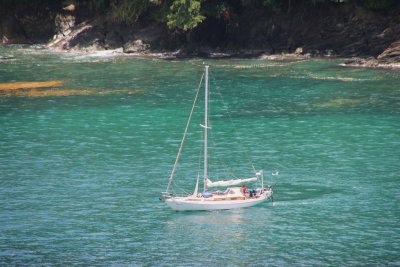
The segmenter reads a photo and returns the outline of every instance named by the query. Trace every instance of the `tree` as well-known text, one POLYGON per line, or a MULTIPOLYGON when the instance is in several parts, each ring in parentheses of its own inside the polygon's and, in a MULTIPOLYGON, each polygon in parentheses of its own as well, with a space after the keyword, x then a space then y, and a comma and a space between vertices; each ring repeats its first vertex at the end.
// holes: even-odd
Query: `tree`
POLYGON ((199 0, 175 0, 172 4, 170 8, 170 12, 167 16, 167 24, 169 28, 174 28, 181 29, 187 31, 194 28, 206 18, 200 13, 201 4, 199 0))
POLYGON ((387 10, 396 2, 393 0, 364 0, 364 6, 369 9, 379 11, 387 10))
POLYGON ((136 22, 139 18, 149 7, 151 3, 149 0, 113 0, 111 3, 111 7, 110 16, 111 20, 118 22, 122 22, 127 24, 131 24, 136 22))

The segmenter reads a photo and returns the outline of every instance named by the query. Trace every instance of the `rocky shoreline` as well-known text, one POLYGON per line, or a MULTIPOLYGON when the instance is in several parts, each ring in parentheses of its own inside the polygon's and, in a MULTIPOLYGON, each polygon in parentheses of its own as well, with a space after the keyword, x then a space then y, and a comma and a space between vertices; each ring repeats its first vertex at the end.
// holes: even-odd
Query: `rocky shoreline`
POLYGON ((354 67, 375 68, 396 69, 400 69, 400 40, 394 42, 386 49, 379 55, 375 59, 374 57, 364 58, 356 58, 350 59, 345 61, 342 65, 346 67, 354 67))
POLYGON ((358 67, 400 69, 400 6, 389 14, 369 11, 357 6, 331 4, 288 13, 256 12, 252 10, 243 11, 242 16, 236 19, 236 23, 232 25, 226 22, 207 20, 194 30, 188 33, 172 31, 162 22, 148 20, 138 21, 134 26, 111 22, 102 16, 82 16, 79 12, 66 10, 59 11, 55 10, 46 19, 31 17, 29 21, 23 16, 19 18, 3 12, 0 22, 0 43, 42 43, 49 49, 57 51, 88 53, 103 51, 117 55, 128 55, 144 57, 155 57, 168 60, 193 57, 212 58, 257 58, 269 60, 301 60, 313 57, 333 57, 350 58, 342 64, 347 67, 358 67))

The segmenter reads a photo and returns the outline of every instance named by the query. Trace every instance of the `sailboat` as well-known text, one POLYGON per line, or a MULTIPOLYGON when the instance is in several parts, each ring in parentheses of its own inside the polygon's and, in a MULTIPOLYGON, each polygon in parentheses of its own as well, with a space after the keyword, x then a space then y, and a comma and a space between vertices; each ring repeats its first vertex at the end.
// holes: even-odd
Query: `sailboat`
MULTIPOLYGON (((204 165, 203 176, 203 192, 199 192, 199 187, 200 179, 199 175, 197 176, 194 193, 186 195, 176 195, 171 193, 170 189, 175 173, 182 150, 192 116, 200 90, 198 90, 186 126, 178 153, 173 166, 166 190, 162 195, 162 199, 171 209, 179 211, 210 210, 218 210, 242 208, 253 206, 272 198, 273 193, 271 185, 264 188, 264 176, 263 171, 255 171, 254 177, 238 179, 225 180, 212 182, 208 175, 208 131, 210 130, 209 123, 208 109, 209 93, 209 66, 205 66, 204 74, 204 89, 205 93, 204 104, 204 125, 200 124, 204 131, 204 156, 203 161, 204 165), (246 183, 259 181, 261 185, 259 188, 247 189, 246 183), (224 190, 210 191, 208 190, 213 187, 224 188, 224 190)), ((200 80, 199 89, 202 83, 200 80)))

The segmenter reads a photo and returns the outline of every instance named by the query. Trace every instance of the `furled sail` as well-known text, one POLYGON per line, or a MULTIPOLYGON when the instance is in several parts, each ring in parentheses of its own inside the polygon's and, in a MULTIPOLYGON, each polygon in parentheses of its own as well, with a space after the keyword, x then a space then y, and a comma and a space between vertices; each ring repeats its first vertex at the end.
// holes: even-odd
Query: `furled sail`
POLYGON ((239 179, 235 179, 220 181, 213 182, 209 179, 207 179, 207 187, 219 187, 232 186, 237 185, 243 183, 255 181, 258 179, 254 177, 252 178, 239 179))

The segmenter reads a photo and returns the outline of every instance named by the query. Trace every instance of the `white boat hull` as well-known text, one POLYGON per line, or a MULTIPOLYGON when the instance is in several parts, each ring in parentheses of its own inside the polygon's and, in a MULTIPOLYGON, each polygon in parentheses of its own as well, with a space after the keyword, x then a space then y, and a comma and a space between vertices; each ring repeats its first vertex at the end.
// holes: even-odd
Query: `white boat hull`
POLYGON ((193 197, 172 197, 165 200, 166 204, 172 209, 178 211, 191 211, 214 210, 222 210, 242 208, 250 207, 258 204, 266 200, 271 196, 271 192, 266 191, 257 198, 249 198, 242 200, 223 200, 215 201, 205 198, 200 198, 193 201, 193 197))

